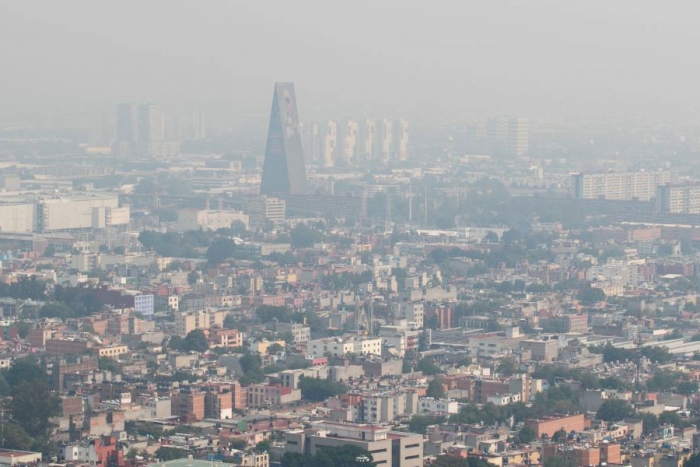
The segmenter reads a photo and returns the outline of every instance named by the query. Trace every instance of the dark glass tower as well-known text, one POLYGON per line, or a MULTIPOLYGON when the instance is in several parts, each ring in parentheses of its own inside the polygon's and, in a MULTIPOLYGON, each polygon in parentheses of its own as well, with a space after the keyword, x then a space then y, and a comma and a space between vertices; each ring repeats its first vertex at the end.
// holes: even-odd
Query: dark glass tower
POLYGON ((261 193, 269 195, 300 194, 305 193, 306 179, 304 157, 293 83, 275 83, 273 99, 261 185, 261 193))

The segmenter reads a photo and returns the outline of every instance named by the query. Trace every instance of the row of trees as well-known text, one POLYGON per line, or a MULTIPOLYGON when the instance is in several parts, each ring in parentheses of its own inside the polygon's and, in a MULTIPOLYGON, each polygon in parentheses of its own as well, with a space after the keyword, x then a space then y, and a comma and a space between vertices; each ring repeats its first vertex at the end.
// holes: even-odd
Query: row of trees
POLYGON ((193 230, 182 233, 176 232, 161 233, 152 231, 142 231, 139 235, 138 240, 146 249, 154 251, 162 256, 171 257, 196 258, 201 256, 199 251, 206 248, 206 257, 211 264, 220 264, 233 256, 235 252, 235 245, 232 239, 225 235, 230 229, 215 232, 203 230, 193 230))
MULTIPOLYGON (((588 349, 593 353, 602 354, 604 362, 616 362, 635 361, 637 358, 637 351, 632 349, 621 349, 613 347, 610 343, 604 346, 592 346, 588 349)), ((674 357, 667 348, 656 346, 651 347, 643 347, 640 354, 653 362, 662 364, 670 362, 674 357)))

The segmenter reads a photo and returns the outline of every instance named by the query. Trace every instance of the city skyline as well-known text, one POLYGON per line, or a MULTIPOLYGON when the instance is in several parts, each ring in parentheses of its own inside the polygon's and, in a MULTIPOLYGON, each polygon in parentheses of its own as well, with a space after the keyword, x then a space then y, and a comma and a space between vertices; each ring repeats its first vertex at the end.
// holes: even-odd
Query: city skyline
POLYGON ((127 2, 119 7, 74 0, 75 11, 68 11, 50 3, 38 7, 36 2, 9 2, 0 24, 0 43, 15 44, 18 37, 31 37, 20 46, 0 51, 8 69, 20 70, 0 77, 0 86, 15 91, 0 100, 0 113, 17 114, 28 109, 72 113, 98 108, 106 109, 121 101, 151 101, 203 109, 209 113, 207 102, 219 113, 265 115, 269 83, 286 79, 305 84, 297 89, 307 118, 331 114, 369 114, 400 115, 412 121, 441 118, 452 121, 464 115, 509 114, 543 118, 618 116, 697 119, 700 97, 693 83, 698 80, 698 69, 683 55, 684 45, 700 37, 688 14, 648 2, 596 2, 595 9, 573 2, 530 1, 525 5, 513 2, 448 2, 440 7, 424 5, 404 9, 394 0, 375 5, 365 0, 353 7, 332 1, 317 8, 273 2, 252 6, 214 0, 206 10, 180 1, 127 2), (296 52, 290 55, 275 45, 285 40, 296 52), (174 15, 168 23, 157 20, 166 8, 174 15), (311 67, 325 56, 333 66, 311 67), (315 20, 321 13, 335 19, 331 23, 315 20), (352 24, 363 24, 363 34, 357 34, 352 24), (371 7, 374 14, 369 18, 361 13, 371 7), (129 24, 130 34, 123 34, 123 24, 129 24), (404 21, 391 21, 399 12, 404 21))

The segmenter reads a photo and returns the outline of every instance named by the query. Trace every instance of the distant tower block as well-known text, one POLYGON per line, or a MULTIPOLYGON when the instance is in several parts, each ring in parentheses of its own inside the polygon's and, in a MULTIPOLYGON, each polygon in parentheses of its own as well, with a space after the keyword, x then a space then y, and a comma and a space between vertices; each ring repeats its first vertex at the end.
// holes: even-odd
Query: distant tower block
POLYGON ((305 165, 294 88, 293 83, 276 83, 274 92, 261 185, 261 193, 268 195, 303 194, 306 188, 306 180, 305 165))

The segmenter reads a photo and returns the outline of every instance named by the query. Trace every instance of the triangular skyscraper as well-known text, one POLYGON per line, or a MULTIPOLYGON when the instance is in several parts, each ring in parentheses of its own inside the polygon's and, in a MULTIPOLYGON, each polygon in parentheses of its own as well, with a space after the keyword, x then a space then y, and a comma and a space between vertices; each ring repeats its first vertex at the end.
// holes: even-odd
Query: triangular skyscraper
POLYGON ((270 195, 301 194, 306 191, 306 178, 304 158, 300 129, 293 83, 276 83, 273 96, 273 101, 266 147, 261 186, 261 193, 270 195))

